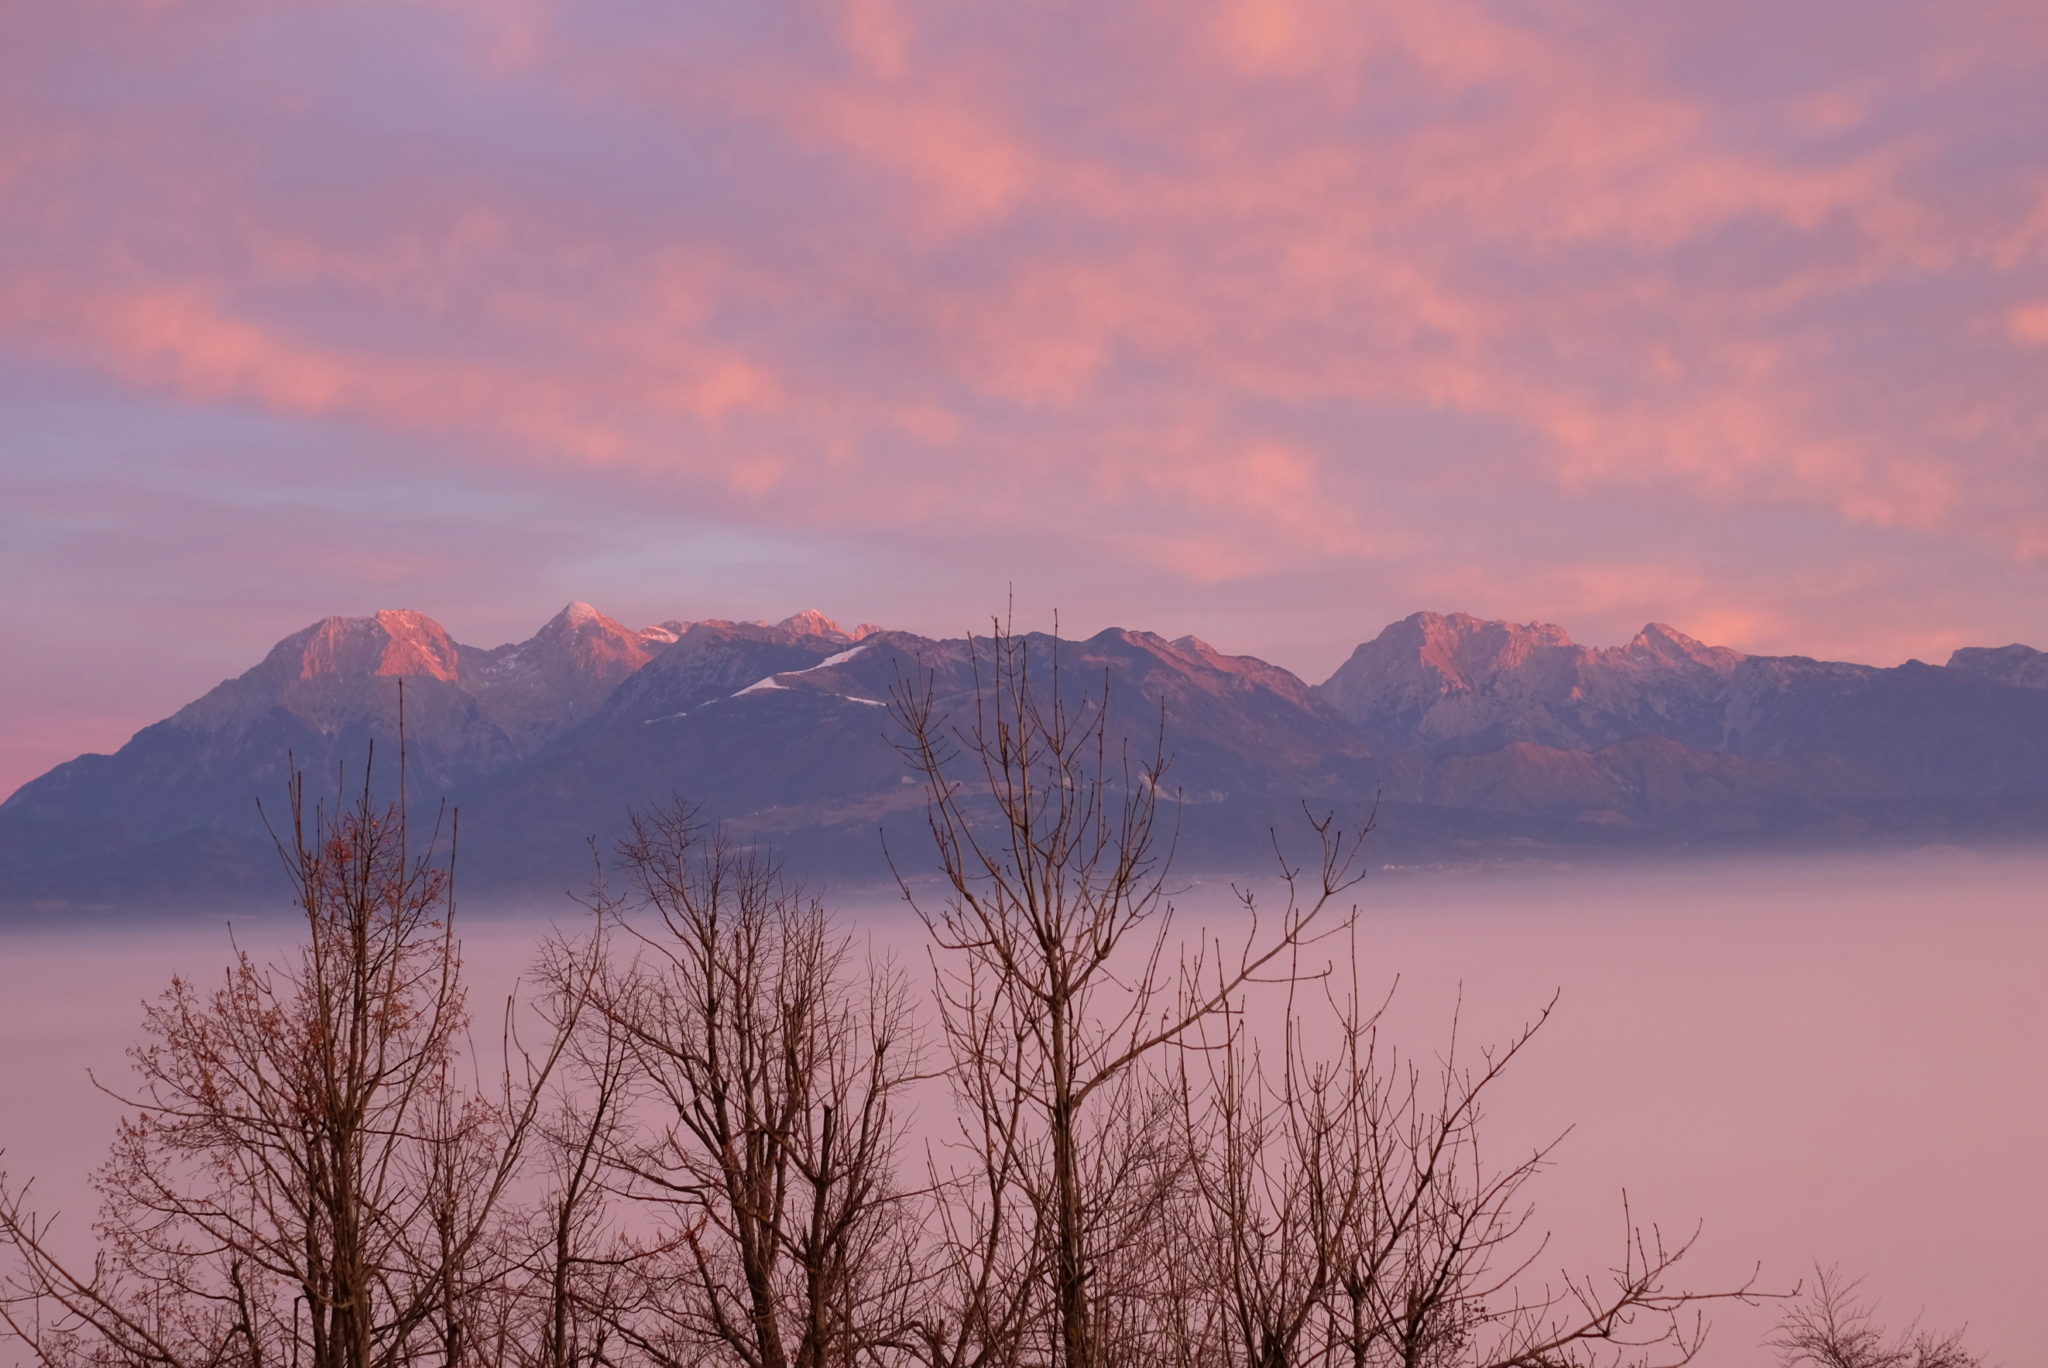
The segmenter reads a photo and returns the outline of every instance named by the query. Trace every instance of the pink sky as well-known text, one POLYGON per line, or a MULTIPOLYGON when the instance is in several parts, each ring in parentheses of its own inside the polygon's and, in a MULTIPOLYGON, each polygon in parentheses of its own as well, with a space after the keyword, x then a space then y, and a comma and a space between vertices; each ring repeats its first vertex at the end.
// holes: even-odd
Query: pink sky
POLYGON ((1255 0, 981 6, 877 0, 769 5, 654 0, 98 0, 0 7, 0 682, 0 793, 80 749, 109 749, 319 615, 415 606, 479 645, 523 636, 571 597, 626 618, 783 615, 802 606, 927 632, 958 632, 1016 594, 1025 615, 1193 632, 1321 678, 1357 640, 1418 607, 1557 621, 1599 643, 1657 618, 1731 646, 1880 661, 2048 635, 2048 30, 2033 3, 1460 4, 1458 0, 1255 0))

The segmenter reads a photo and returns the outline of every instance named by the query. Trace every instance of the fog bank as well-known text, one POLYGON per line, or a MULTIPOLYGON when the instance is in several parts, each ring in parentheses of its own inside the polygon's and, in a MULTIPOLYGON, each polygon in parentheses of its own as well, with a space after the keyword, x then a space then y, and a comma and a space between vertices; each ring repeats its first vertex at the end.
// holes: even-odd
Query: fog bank
MULTIPOLYGON (((1884 857, 1666 863, 1619 868, 1371 877, 1358 891, 1367 987, 1399 983, 1385 1033, 1406 1051, 1437 1051, 1455 1009, 1469 1043, 1502 1036, 1560 994, 1555 1016, 1497 1093, 1487 1131, 1497 1161, 1570 1127, 1554 1168, 1535 1185, 1539 1224, 1555 1237, 1534 1271, 1604 1269, 1621 1234, 1620 1191, 1627 1189, 1636 1217, 1681 1238, 1705 1223, 1682 1283, 1701 1288, 1739 1282, 1761 1260, 1764 1286, 1790 1287, 1819 1259, 1860 1275, 1894 1325, 1921 1314, 1932 1329, 1969 1324, 1969 1342, 1991 1362, 2025 1363, 2039 1341, 2028 1316, 2042 1264, 2028 1214, 2048 1210, 2048 1096, 2040 1071, 2048 1029, 2040 1003, 2040 966, 2048 960, 2048 856, 1930 851, 1884 857)), ((120 1110, 86 1075, 119 1090, 144 1001, 179 973, 210 982, 231 953, 223 926, 185 923, 0 933, 0 1163, 16 1178, 35 1173, 39 1198, 81 1234, 92 1203, 84 1184, 120 1110)), ((473 1008, 490 1019, 550 916, 577 917, 566 900, 557 909, 465 907, 462 926, 473 1008)), ((1719 1309, 1706 1368, 1769 1362, 1759 1344, 1775 1310, 1719 1309)), ((922 937, 900 902, 843 907, 848 925, 870 929, 877 947, 909 953, 922 937)), ((1178 900, 1189 923, 1231 916, 1227 888, 1194 884, 1178 900)), ((243 927, 243 943, 268 954, 290 928, 270 918, 243 927)))

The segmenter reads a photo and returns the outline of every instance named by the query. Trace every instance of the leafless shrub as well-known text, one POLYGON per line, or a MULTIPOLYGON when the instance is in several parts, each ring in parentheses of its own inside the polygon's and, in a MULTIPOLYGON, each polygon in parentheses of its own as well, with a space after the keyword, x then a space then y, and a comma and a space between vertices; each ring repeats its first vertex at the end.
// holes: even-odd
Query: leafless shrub
POLYGON ((1874 1321, 1874 1307, 1857 1297, 1860 1279, 1844 1280, 1836 1268, 1817 1268, 1813 1292, 1790 1307, 1768 1344, 1777 1351, 1782 1368, 1981 1368, 1982 1361, 1963 1347, 1961 1331, 1941 1336, 1912 1325, 1893 1337, 1874 1321))
POLYGON ((627 1274, 611 1284, 605 1317, 621 1341, 652 1363, 735 1362, 754 1368, 826 1368, 874 1359, 900 1336, 909 1273, 906 1223, 893 1165, 900 1129, 896 1106, 914 1063, 907 999, 900 977, 884 965, 860 965, 850 938, 835 928, 822 903, 785 882, 768 859, 700 828, 689 808, 679 804, 638 819, 620 853, 628 892, 598 899, 599 927, 628 954, 598 957, 585 982, 562 990, 583 999, 580 1059, 598 1087, 597 1105, 575 1135, 574 1170, 596 1176, 654 1228, 620 1261, 627 1274), (603 1118, 605 1095, 622 1104, 603 1118))
POLYGON ((1227 1361, 1258 1368, 1303 1364, 1446 1365, 1688 1362, 1700 1344, 1700 1304, 1718 1298, 1749 1298, 1751 1286, 1706 1295, 1671 1287, 1671 1275, 1688 1249, 1625 1222, 1624 1250, 1605 1283, 1572 1278, 1533 1298, 1525 1289, 1545 1244, 1534 1230, 1530 1185, 1550 1159, 1551 1144, 1496 1165, 1481 1146, 1486 1099, 1548 1018, 1550 1006, 1503 1044, 1464 1058, 1455 1019, 1446 1051, 1427 1068, 1380 1044, 1381 1009, 1366 1009, 1358 992, 1359 958, 1355 939, 1346 960, 1349 973, 1285 995, 1264 1035, 1253 1027, 1254 1005, 1218 1016, 1180 1078, 1181 1128, 1187 1144, 1199 1285, 1215 1289, 1209 1320, 1227 1330, 1227 1361))

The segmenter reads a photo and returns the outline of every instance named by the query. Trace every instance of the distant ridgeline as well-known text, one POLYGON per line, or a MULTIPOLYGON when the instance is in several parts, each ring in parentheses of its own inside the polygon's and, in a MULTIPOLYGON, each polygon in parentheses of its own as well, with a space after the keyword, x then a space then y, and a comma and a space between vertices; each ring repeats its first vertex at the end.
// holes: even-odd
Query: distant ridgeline
MULTIPOLYGON (((2048 654, 2021 646, 1957 651, 1947 665, 1874 666, 1738 654, 1654 624, 1617 649, 1577 646, 1560 628, 1420 613, 1387 627, 1318 686, 1253 657, 1226 655, 1196 639, 1117 629, 1057 645, 1063 694, 1109 698, 1113 744, 1148 745, 1164 716, 1178 826, 1177 869, 1235 871, 1270 867, 1272 829, 1298 829, 1303 804, 1353 822, 1377 805, 1376 857, 1387 862, 1453 862, 1598 851, 2009 840, 2048 832, 2048 654)), ((263 661, 107 754, 80 756, 26 785, 0 806, 0 907, 178 903, 266 893, 278 875, 263 816, 284 817, 292 756, 316 799, 358 781, 372 740, 385 778, 395 778, 399 683, 404 682, 408 783, 416 814, 446 803, 461 810, 460 882, 472 889, 553 891, 582 883, 593 839, 608 846, 630 812, 683 794, 743 837, 766 839, 797 872, 870 881, 888 874, 886 848, 915 871, 928 856, 923 793, 896 752, 891 690, 929 686, 938 709, 971 716, 976 686, 970 644, 863 626, 849 633, 815 612, 777 623, 673 622, 634 631, 579 602, 525 641, 488 650, 462 645, 416 611, 324 620, 280 642, 263 661)), ((1054 642, 1031 637, 1048 687, 1054 642)))

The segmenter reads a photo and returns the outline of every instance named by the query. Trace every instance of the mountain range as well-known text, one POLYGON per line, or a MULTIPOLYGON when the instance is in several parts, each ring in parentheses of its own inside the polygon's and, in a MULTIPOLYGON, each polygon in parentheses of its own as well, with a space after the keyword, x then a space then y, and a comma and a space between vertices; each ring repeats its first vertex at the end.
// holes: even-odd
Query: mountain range
MULTIPOLYGON (((1383 862, 1460 862, 1640 850, 1995 841, 2048 835, 2048 654, 2022 645, 1958 650, 1944 667, 1912 662, 1893 668, 1739 652, 1654 623, 1619 648, 1579 646, 1560 627, 1420 612, 1384 628, 1320 684, 1194 639, 1112 628, 1078 642, 1026 636, 1033 661, 1059 659, 1062 691, 1107 698, 1114 740, 1143 745, 1165 728, 1180 868, 1238 870, 1270 857, 1274 830, 1300 829, 1304 809, 1376 818, 1373 852, 1383 862)), ((0 805, 0 908, 55 908, 250 897, 274 888, 278 866, 265 823, 278 823, 295 766, 315 793, 356 782, 372 741, 392 755, 403 687, 406 772, 416 811, 442 800, 460 811, 464 884, 504 890, 573 886, 632 813, 679 795, 810 875, 868 881, 922 858, 923 797, 900 756, 891 700, 903 687, 927 688, 942 713, 970 718, 977 693, 976 644, 865 626, 849 631, 813 611, 777 622, 671 621, 635 630, 575 602, 526 640, 486 650, 458 643, 434 620, 411 610, 324 619, 280 641, 263 660, 107 754, 83 755, 28 783, 0 805)))

